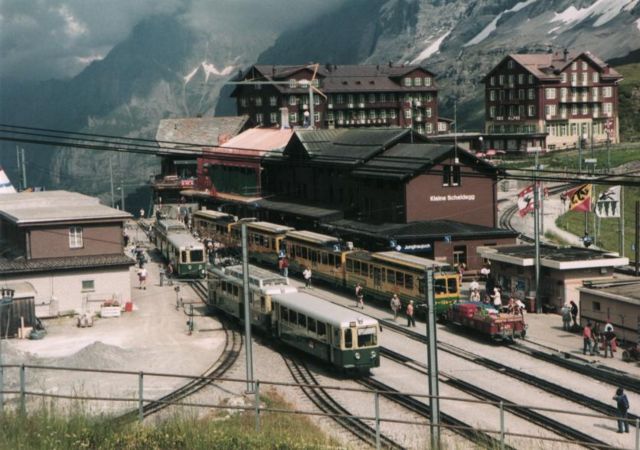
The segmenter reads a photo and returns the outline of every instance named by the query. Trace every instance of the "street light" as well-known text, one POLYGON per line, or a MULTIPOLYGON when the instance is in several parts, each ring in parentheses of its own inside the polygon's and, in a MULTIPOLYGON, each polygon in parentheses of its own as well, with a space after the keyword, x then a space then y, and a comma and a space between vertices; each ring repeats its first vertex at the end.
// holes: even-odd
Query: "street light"
MULTIPOLYGON (((7 287, 2 287, 4 288, 0 288, 0 324, 1 324, 2 314, 5 307, 11 307, 15 290, 7 287)), ((4 409, 4 371, 2 355, 2 337, 0 334, 0 414, 4 409)), ((5 339, 8 335, 10 320, 10 313, 7 316, 7 322, 5 334, 5 339)))

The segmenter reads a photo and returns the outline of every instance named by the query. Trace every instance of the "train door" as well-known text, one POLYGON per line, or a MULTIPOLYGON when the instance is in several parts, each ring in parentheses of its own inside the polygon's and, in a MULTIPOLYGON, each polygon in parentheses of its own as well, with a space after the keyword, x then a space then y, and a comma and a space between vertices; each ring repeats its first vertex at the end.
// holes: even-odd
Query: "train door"
POLYGON ((382 270, 380 267, 374 266, 373 269, 373 279, 374 287, 379 289, 382 285, 382 279, 383 273, 382 275, 382 270))

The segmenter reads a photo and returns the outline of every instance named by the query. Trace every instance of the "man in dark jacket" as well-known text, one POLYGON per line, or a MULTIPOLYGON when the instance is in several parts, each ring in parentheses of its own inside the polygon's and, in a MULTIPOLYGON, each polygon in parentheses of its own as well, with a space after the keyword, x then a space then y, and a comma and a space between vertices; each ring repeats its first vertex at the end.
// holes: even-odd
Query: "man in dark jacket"
POLYGON ((618 433, 622 433, 624 432, 629 433, 629 423, 627 417, 627 412, 629 408, 629 402, 627 397, 624 393, 623 388, 617 388, 616 394, 613 398, 617 403, 618 429, 618 433))

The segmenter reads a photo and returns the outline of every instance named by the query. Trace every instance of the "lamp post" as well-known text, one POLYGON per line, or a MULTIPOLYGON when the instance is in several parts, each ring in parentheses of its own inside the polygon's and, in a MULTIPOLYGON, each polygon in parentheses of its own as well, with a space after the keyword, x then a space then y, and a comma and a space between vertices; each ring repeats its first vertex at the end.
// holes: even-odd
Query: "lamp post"
POLYGON ((125 199, 124 186, 121 184, 120 186, 115 189, 119 191, 120 191, 121 197, 121 210, 124 211, 125 211, 125 199))
MULTIPOLYGON (((6 287, 0 288, 0 325, 2 322, 2 314, 6 306, 10 308, 13 302, 14 290, 6 287)), ((2 337, 0 334, 0 413, 4 412, 4 371, 2 355, 2 337)), ((8 336, 8 332, 10 321, 10 313, 7 316, 7 323, 5 333, 5 337, 8 336)), ((1 331, 1 325, 0 328, 1 331)))

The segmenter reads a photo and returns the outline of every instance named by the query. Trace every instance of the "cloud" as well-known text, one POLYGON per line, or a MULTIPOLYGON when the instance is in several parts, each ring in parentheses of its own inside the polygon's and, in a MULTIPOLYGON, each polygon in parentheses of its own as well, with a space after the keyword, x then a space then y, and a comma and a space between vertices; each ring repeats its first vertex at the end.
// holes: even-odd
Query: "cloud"
POLYGON ((194 29, 211 33, 241 34, 247 26, 275 36, 288 27, 296 25, 347 0, 112 0, 0 0, 0 77, 10 77, 28 80, 39 80, 71 77, 78 73, 92 61, 103 58, 118 43, 125 39, 137 23, 148 16, 159 14, 178 14, 194 29))

